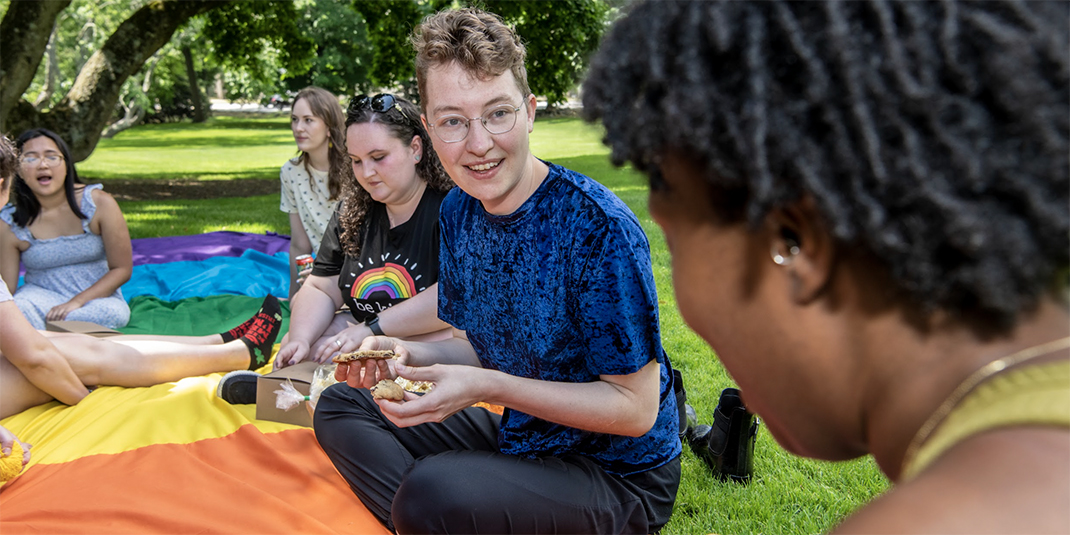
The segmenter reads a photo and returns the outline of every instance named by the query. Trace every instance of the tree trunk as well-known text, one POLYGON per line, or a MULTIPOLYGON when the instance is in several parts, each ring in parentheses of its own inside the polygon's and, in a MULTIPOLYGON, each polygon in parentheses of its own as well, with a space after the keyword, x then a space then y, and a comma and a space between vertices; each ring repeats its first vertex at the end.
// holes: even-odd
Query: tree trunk
POLYGON ((0 53, 0 78, 3 82, 0 86, 0 131, 10 132, 5 120, 9 111, 14 109, 16 104, 32 81, 42 58, 57 17, 71 2, 70 0, 36 2, 20 1, 11 1, 0 25, 0 35, 4 41, 0 53))
POLYGON ((184 56, 194 113, 193 119, 193 123, 202 123, 206 121, 208 115, 204 103, 205 99, 202 96, 200 89, 194 64, 192 52, 189 44, 182 46, 181 51, 184 56))
MULTIPOLYGON (((80 72, 69 92, 56 106, 44 113, 38 112, 28 103, 20 98, 13 106, 0 108, 0 113, 7 113, 3 126, 11 131, 40 126, 53 130, 68 142, 74 161, 84 160, 92 151, 99 140, 103 129, 113 115, 125 80, 139 70, 147 58, 168 42, 176 29, 190 18, 224 4, 211 0, 156 0, 145 5, 120 25, 99 50, 91 56, 80 72)), ((52 4, 52 2, 13 2, 3 22, 6 27, 10 13, 19 4, 52 4)), ((18 90, 20 95, 28 85, 28 81, 18 90)), ((37 49, 37 63, 44 46, 37 49)), ((4 34, 6 54, 9 36, 4 34)), ((9 86, 5 78, 5 92, 9 86)))

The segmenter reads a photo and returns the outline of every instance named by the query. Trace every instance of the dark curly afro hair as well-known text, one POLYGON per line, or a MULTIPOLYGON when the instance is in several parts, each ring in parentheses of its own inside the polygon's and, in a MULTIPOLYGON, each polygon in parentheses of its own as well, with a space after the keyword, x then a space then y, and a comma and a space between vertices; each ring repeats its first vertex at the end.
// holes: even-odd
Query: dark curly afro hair
POLYGON ((611 29, 590 67, 583 96, 585 118, 603 122, 615 165, 630 162, 648 175, 653 190, 663 187, 657 161, 669 151, 692 156, 715 191, 713 206, 724 219, 758 225, 769 211, 809 195, 814 200, 836 241, 863 249, 885 265, 894 285, 924 310, 940 309, 1007 328, 1044 295, 1065 290, 1070 254, 1068 36, 1068 2, 887 2, 693 2, 639 3, 611 29))

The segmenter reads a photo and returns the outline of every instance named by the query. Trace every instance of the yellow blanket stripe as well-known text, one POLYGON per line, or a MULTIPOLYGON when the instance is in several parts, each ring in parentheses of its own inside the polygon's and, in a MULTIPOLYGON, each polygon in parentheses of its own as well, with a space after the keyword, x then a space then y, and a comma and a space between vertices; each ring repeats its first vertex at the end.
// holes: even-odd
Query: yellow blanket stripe
MULTIPOLYGON (((231 405, 214 394, 222 374, 212 374, 143 388, 100 387, 73 407, 55 401, 26 410, 0 422, 23 441, 33 445, 30 465, 61 463, 96 454, 114 454, 154 444, 183 444, 230 435, 242 425, 253 424, 263 433, 272 433, 300 427, 287 424, 255 420, 255 405, 231 405)), ((271 371, 268 365, 257 371, 264 373, 271 371)))

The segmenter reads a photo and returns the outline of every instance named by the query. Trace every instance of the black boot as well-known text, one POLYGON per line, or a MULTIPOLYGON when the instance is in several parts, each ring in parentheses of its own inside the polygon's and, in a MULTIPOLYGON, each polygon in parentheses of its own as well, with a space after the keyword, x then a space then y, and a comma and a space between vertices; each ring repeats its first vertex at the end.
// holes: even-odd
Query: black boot
POLYGON ((713 426, 700 425, 695 428, 689 440, 689 444, 696 455, 702 458, 720 480, 729 480, 745 483, 751 479, 753 468, 753 453, 759 421, 743 404, 737 389, 729 388, 723 391, 716 409, 713 426))

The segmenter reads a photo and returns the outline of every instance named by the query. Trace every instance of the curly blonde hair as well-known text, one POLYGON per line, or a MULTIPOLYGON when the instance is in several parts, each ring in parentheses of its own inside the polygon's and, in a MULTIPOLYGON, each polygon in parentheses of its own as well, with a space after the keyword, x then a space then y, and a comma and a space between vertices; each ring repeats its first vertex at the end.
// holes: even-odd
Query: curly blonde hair
POLYGON ((501 75, 508 70, 513 74, 517 86, 523 96, 531 95, 525 65, 526 49, 516 32, 502 21, 497 15, 477 9, 467 8, 440 12, 426 18, 416 29, 411 40, 416 52, 415 62, 417 83, 422 105, 426 105, 428 98, 426 83, 427 72, 430 68, 456 61, 463 69, 481 79, 487 79, 501 75))

